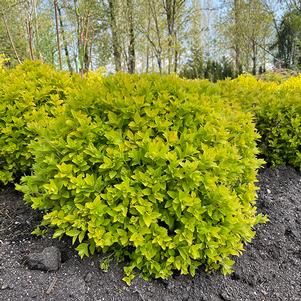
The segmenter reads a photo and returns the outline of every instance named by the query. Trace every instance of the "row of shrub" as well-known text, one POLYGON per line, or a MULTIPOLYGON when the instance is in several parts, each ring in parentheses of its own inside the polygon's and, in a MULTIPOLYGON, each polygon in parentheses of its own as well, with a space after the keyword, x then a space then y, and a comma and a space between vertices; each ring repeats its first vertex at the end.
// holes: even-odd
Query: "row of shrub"
POLYGON ((240 103, 244 111, 252 112, 255 117, 256 127, 261 137, 258 144, 265 160, 273 165, 278 165, 287 163, 301 171, 301 76, 297 77, 292 77, 280 84, 273 82, 265 81, 261 81, 251 76, 242 76, 234 80, 229 80, 218 82, 217 87, 218 93, 224 98, 232 100, 230 101, 240 103))
POLYGON ((222 269, 223 273, 229 273, 233 264, 232 256, 242 253, 245 244, 254 237, 254 225, 265 220, 261 215, 256 215, 256 174, 263 161, 258 156, 257 142, 266 159, 274 163, 286 162, 300 168, 300 107, 298 100, 301 79, 295 78, 280 85, 258 81, 252 77, 241 77, 232 81, 228 80, 213 84, 206 81, 190 81, 173 76, 117 74, 106 78, 94 73, 88 74, 82 79, 70 74, 56 71, 40 63, 28 62, 12 70, 1 70, 0 75, 0 132, 1 183, 17 182, 20 175, 25 174, 17 188, 23 192, 25 201, 45 213, 42 225, 55 228, 53 238, 60 238, 64 235, 71 237, 81 257, 90 255, 97 251, 109 252, 129 262, 125 269, 125 279, 129 284, 138 269, 143 277, 167 278, 177 270, 184 274, 193 274, 201 264, 208 270, 222 269))

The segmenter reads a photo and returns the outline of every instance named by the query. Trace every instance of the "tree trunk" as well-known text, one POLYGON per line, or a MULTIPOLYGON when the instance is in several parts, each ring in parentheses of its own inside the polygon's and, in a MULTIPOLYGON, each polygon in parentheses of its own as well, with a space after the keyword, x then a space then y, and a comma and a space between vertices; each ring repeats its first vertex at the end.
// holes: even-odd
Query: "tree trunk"
POLYGON ((149 71, 149 47, 147 44, 146 53, 146 71, 144 72, 148 73, 149 71))
POLYGON ((2 9, 2 14, 3 20, 7 34, 11 45, 15 54, 17 60, 20 65, 21 61, 17 52, 17 50, 11 35, 10 30, 7 23, 4 11, 2 9))
MULTIPOLYGON (((146 73, 150 72, 149 71, 149 67, 150 63, 149 65, 150 59, 150 50, 149 45, 147 42, 146 49, 146 73)), ((149 33, 150 29, 150 23, 151 21, 148 14, 148 22, 147 29, 147 33, 149 33)), ((148 13, 149 15, 149 12, 148 13)))
POLYGON ((172 51, 173 45, 174 31, 175 11, 176 0, 163 0, 164 9, 165 9, 167 27, 168 39, 167 51, 168 63, 168 73, 171 73, 172 57, 172 51))
MULTIPOLYGON (((93 48, 92 43, 91 42, 89 50, 89 54, 90 62, 89 60, 90 68, 92 71, 93 69, 92 54, 93 48)), ((94 36, 94 34, 92 35, 94 36)), ((92 38, 94 39, 94 37, 92 38)))
POLYGON ((76 18, 76 24, 77 42, 77 51, 74 58, 76 70, 77 73, 80 72, 80 71, 82 67, 81 54, 80 55, 81 49, 81 36, 80 23, 80 19, 78 11, 77 0, 73 0, 74 9, 74 13, 76 18))
POLYGON ((44 61, 43 60, 43 56, 41 52, 40 51, 40 38, 39 34, 38 19, 37 4, 36 0, 32 0, 33 9, 34 17, 34 28, 35 40, 35 44, 36 56, 38 56, 40 60, 44 61))
POLYGON ((88 12, 85 23, 83 29, 83 35, 82 33, 83 39, 83 67, 82 72, 86 73, 87 72, 89 71, 90 65, 90 58, 89 53, 90 55, 89 46, 89 42, 88 44, 89 39, 90 25, 90 16, 89 12, 88 12))
POLYGON ((61 54, 60 39, 59 30, 58 13, 58 7, 57 0, 55 0, 53 1, 54 7, 55 16, 56 32, 57 46, 58 54, 59 66, 61 70, 62 68, 62 59, 61 54))
POLYGON ((128 61, 128 72, 133 74, 134 72, 135 74, 135 36, 134 31, 133 12, 133 5, 132 0, 127 0, 128 22, 129 20, 129 39, 128 56, 129 60, 128 61))
POLYGON ((28 43, 30 59, 33 60, 34 60, 33 47, 33 39, 32 26, 31 21, 29 18, 27 21, 28 38, 28 43))
POLYGON ((87 44, 84 49, 84 73, 88 72, 90 68, 90 59, 89 54, 90 52, 87 46, 87 44))
POLYGON ((178 64, 178 60, 179 52, 177 46, 177 19, 180 14, 180 12, 185 3, 186 0, 163 0, 163 5, 165 10, 166 16, 167 27, 168 39, 167 51, 168 61, 168 73, 173 72, 171 71, 177 72, 178 64), (173 69, 172 67, 173 64, 173 69))
POLYGON ((239 16, 240 0, 234 0, 234 9, 235 35, 236 35, 235 40, 235 44, 234 48, 235 52, 235 65, 237 74, 239 74, 241 72, 241 68, 240 51, 240 47, 238 39, 239 35, 238 33, 239 31, 239 16))
POLYGON ((120 71, 121 69, 121 51, 120 42, 118 36, 117 26, 116 19, 116 0, 109 0, 109 10, 110 20, 110 24, 112 35, 113 55, 114 56, 115 68, 116 72, 120 71))
POLYGON ((257 57, 256 44, 254 40, 252 42, 252 64, 253 62, 252 70, 252 74, 255 75, 256 75, 257 67, 257 57))
POLYGON ((157 55, 157 62, 159 70, 159 73, 162 74, 162 64, 161 55, 157 55))
POLYGON ((65 54, 68 67, 69 71, 72 72, 73 72, 73 68, 72 67, 70 58, 69 54, 68 45, 66 39, 65 33, 64 26, 63 22, 61 9, 59 5, 57 5, 57 9, 59 17, 60 27, 63 41, 64 49, 65 54))
POLYGON ((173 69, 174 73, 177 73, 178 63, 178 58, 179 54, 177 44, 177 36, 175 31, 174 34, 174 71, 173 69))

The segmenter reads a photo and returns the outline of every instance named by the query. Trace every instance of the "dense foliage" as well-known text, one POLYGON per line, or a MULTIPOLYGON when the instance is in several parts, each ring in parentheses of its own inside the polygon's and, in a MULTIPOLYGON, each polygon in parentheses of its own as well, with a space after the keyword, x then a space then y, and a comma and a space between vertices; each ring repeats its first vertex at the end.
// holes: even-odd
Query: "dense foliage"
MULTIPOLYGON (((31 167, 33 160, 31 155, 28 150, 28 144, 36 137, 36 124, 39 127, 46 125, 48 118, 56 115, 55 112, 60 112, 62 108, 62 104, 73 85, 73 79, 68 73, 58 72, 52 68, 39 62, 27 62, 18 66, 14 69, 6 70, 1 67, 0 72, 0 183, 6 184, 15 180, 16 177, 25 172, 31 167)), ((5 62, 4 58, 1 63, 5 62)))
POLYGON ((286 163, 291 165, 301 170, 301 81, 301 77, 292 77, 282 83, 268 82, 257 80, 251 76, 242 76, 237 79, 230 81, 219 82, 219 91, 226 99, 230 99, 234 102, 239 102, 246 111, 250 111, 255 115, 256 121, 256 126, 261 136, 259 144, 262 153, 265 157, 265 160, 275 165, 286 163))
POLYGON ((257 159, 256 134, 251 114, 241 112, 235 105, 230 105, 215 96, 205 96, 209 84, 183 80, 176 77, 119 75, 103 79, 103 83, 93 85, 84 83, 68 103, 63 114, 51 122, 47 129, 42 128, 40 137, 31 144, 31 150, 35 157, 34 174, 23 178, 23 185, 19 188, 25 193, 25 199, 33 208, 44 210, 44 225, 55 227, 54 237, 60 237, 65 234, 72 237, 81 256, 93 254, 95 250, 111 251, 118 256, 126 257, 131 261, 125 269, 125 281, 130 282, 134 275, 134 269, 138 268, 144 277, 152 276, 166 278, 176 270, 194 275, 196 268, 203 263, 209 269, 221 269, 225 273, 230 273, 233 262, 229 256, 241 254, 245 244, 254 237, 253 226, 262 218, 256 215, 255 201, 256 188, 254 183, 261 160, 257 159))

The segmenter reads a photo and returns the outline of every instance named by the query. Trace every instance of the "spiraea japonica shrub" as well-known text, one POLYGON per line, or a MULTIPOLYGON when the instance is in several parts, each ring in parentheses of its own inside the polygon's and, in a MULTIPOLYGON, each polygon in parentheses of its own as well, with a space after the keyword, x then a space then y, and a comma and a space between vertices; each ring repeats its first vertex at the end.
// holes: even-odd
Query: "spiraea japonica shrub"
POLYGON ((143 277, 167 278, 177 270, 184 274, 195 274, 195 270, 202 264, 209 270, 221 269, 225 274, 230 272, 233 261, 230 255, 240 255, 246 242, 250 242, 254 235, 253 226, 263 218, 256 215, 255 200, 256 190, 255 183, 257 170, 263 162, 256 158, 257 151, 256 144, 258 137, 250 114, 241 112, 239 108, 213 96, 200 95, 199 83, 182 80, 174 76, 142 75, 144 76, 118 74, 104 79, 100 85, 83 84, 81 90, 70 99, 63 114, 52 121, 47 129, 42 130, 38 139, 30 145, 36 162, 33 167, 33 174, 22 179, 23 184, 19 188, 24 194, 25 199, 35 209, 44 210, 44 224, 55 228, 54 239, 66 235, 72 237, 80 256, 87 256, 97 251, 110 252, 130 262, 125 268, 125 281, 130 282, 138 269, 143 277))
POLYGON ((73 79, 69 74, 56 71, 52 68, 39 62, 34 62, 28 61, 12 69, 2 69, 0 76, 0 183, 5 184, 12 182, 23 173, 29 170, 33 162, 32 156, 28 150, 28 144, 35 138, 36 134, 35 128, 46 124, 49 118, 53 117, 56 113, 60 113, 64 101, 69 91, 73 86, 73 79))
POLYGON ((286 163, 291 165, 301 170, 301 81, 301 77, 292 77, 285 81, 279 84, 272 82, 267 82, 259 80, 251 76, 242 76, 232 81, 220 82, 221 92, 223 96, 232 101, 240 103, 244 110, 252 112, 256 120, 256 127, 261 137, 259 144, 262 153, 265 157, 265 160, 275 165, 286 163))

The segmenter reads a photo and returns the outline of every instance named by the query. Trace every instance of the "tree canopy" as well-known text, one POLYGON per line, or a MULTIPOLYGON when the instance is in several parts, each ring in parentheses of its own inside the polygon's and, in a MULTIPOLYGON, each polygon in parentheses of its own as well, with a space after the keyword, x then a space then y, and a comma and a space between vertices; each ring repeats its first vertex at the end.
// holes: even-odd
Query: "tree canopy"
POLYGON ((100 67, 105 67, 108 72, 122 71, 132 73, 146 73, 150 72, 169 73, 178 73, 189 78, 204 77, 214 80, 227 77, 234 77, 243 72, 258 74, 273 66, 284 68, 299 69, 301 62, 300 44, 301 32, 301 6, 298 1, 242 0, 217 0, 213 1, 199 0, 125 0, 0 0, 0 50, 9 60, 9 65, 15 65, 27 59, 40 60, 59 68, 83 74, 89 70, 95 70, 100 67))

